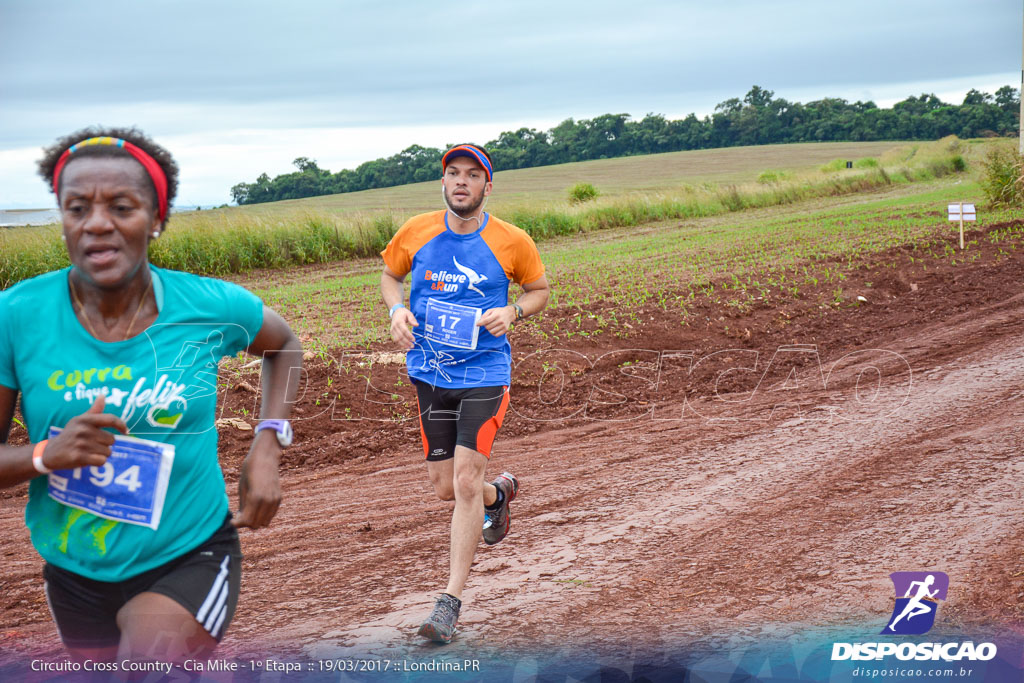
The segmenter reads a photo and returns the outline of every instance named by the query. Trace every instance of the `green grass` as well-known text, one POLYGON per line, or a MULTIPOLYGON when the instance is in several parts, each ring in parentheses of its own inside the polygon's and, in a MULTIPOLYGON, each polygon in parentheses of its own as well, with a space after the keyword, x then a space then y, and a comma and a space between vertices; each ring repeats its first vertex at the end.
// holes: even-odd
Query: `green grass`
MULTIPOLYGON (((160 265, 214 275, 242 272, 256 268, 278 268, 357 257, 375 253, 407 217, 439 207, 437 181, 390 188, 257 205, 175 214, 164 237, 154 245, 150 259, 160 265)), ((845 153, 880 153, 900 147, 897 143, 815 143, 683 152, 595 161, 502 172, 496 176, 496 193, 487 208, 499 215, 530 214, 538 216, 538 237, 578 229, 565 190, 578 182, 600 186, 602 198, 587 205, 600 210, 594 220, 599 225, 621 224, 621 219, 609 221, 601 216, 623 212, 614 205, 636 200, 646 203, 653 192, 659 197, 692 194, 692 183, 701 183, 712 189, 719 183, 753 182, 765 165, 794 170, 815 168, 822 159, 845 153)), ((56 225, 39 228, 0 229, 0 290, 24 278, 67 265, 56 225)), ((673 211, 667 215, 704 215, 700 206, 687 212, 673 211)))
MULTIPOLYGON (((696 221, 644 235, 548 252, 544 257, 553 275, 552 310, 575 315, 575 320, 561 329, 542 331, 539 319, 529 321, 543 336, 569 342, 573 337, 609 334, 627 337, 649 308, 678 313, 681 325, 690 323, 693 315, 692 303, 699 298, 742 315, 764 302, 799 299, 808 288, 827 287, 834 295, 822 305, 840 306, 845 302, 844 284, 859 265, 894 247, 909 246, 921 260, 939 258, 952 264, 973 262, 979 255, 972 243, 962 252, 955 248, 955 231, 945 219, 946 201, 960 198, 977 201, 981 193, 977 183, 943 184, 943 188, 909 196, 809 212, 780 209, 752 219, 732 215, 715 221, 696 221)), ((1020 243, 1023 230, 1008 228, 987 237, 1015 250, 1020 243)), ((1010 211, 988 210, 979 225, 1008 221, 1015 215, 1010 211)))
POLYGON ((4 289, 17 281, 66 266, 70 264, 65 247, 60 237, 60 229, 56 226, 9 228, 0 228, 0 289, 4 289))
MULTIPOLYGON (((534 168, 495 172, 495 189, 487 207, 499 215, 521 208, 535 208, 539 205, 563 206, 567 204, 566 189, 578 183, 589 183, 600 189, 603 199, 612 201, 636 194, 673 192, 685 186, 709 182, 717 185, 751 183, 765 168, 784 169, 791 172, 815 171, 822 163, 840 156, 855 159, 867 156, 877 156, 905 147, 905 142, 870 142, 866 143, 809 143, 688 151, 571 163, 534 168)), ((225 213, 257 216, 266 220, 289 220, 297 213, 323 212, 355 217, 385 213, 402 217, 436 209, 439 205, 439 182, 433 181, 397 187, 201 212, 180 215, 181 224, 207 221, 207 214, 225 213)))
POLYGON ((568 191, 568 199, 570 204, 578 204, 594 200, 601 194, 591 183, 580 182, 574 185, 568 191))
POLYGON ((1024 157, 1015 149, 1005 144, 993 147, 986 158, 982 163, 983 171, 981 175, 981 183, 987 198, 993 203, 1008 206, 1021 206, 1024 202, 1024 157))
POLYGON ((616 227, 633 226, 658 220, 691 218, 794 203, 818 197, 837 196, 872 190, 894 184, 916 182, 933 179, 963 170, 962 142, 951 138, 936 142, 890 149, 886 154, 890 162, 896 164, 889 170, 877 162, 860 171, 846 169, 844 164, 841 172, 821 170, 795 174, 785 182, 764 183, 762 174, 751 182, 721 186, 711 183, 684 187, 682 192, 655 194, 634 194, 625 199, 597 202, 586 207, 566 208, 534 207, 514 210, 506 216, 536 239, 616 227), (912 164, 905 161, 914 157, 912 164))
POLYGON ((790 179, 792 174, 790 172, 779 170, 769 169, 760 173, 757 178, 757 182, 763 184, 768 185, 780 182, 781 181, 790 179))
MULTIPOLYGON (((887 143, 842 143, 772 146, 686 152, 590 162, 507 172, 500 198, 487 208, 519 225, 539 241, 557 236, 674 219, 689 219, 867 191, 895 184, 924 181, 954 172, 975 149, 953 138, 936 142, 910 145, 887 143), (840 151, 879 151, 878 161, 864 170, 819 170, 819 158, 840 151), (563 193, 566 179, 603 178, 601 197, 584 204, 571 205, 563 193), (755 163, 768 161, 775 169, 789 163, 785 181, 764 183, 755 163), (705 174, 699 184, 682 181, 686 178, 700 170, 705 174), (713 182, 711 178, 736 182, 713 182)), ((437 206, 437 182, 345 195, 175 216, 168 231, 151 248, 151 262, 160 266, 219 276, 262 268, 283 268, 371 256, 379 252, 405 217, 437 206), (369 195, 380 198, 386 195, 405 204, 399 210, 389 203, 375 211, 361 212, 369 195), (325 211, 334 202, 355 202, 347 210, 325 211), (422 206, 418 203, 425 184, 435 196, 422 206)), ((0 230, 0 287, 67 264, 56 228, 0 230)))
MULTIPOLYGON (((964 263, 976 257, 977 250, 954 251, 955 230, 945 219, 947 201, 978 201, 982 194, 977 182, 948 177, 922 185, 893 185, 865 195, 821 199, 753 211, 657 223, 593 234, 584 242, 573 236, 555 239, 539 244, 552 286, 552 298, 547 312, 522 324, 530 332, 558 342, 609 334, 627 338, 640 323, 639 317, 653 307, 676 314, 681 325, 693 322, 693 302, 701 298, 740 314, 771 300, 800 298, 808 288, 827 287, 830 294, 823 306, 843 306, 848 279, 859 263, 892 247, 910 245, 916 254, 964 263)), ((309 347, 319 350, 341 347, 359 348, 388 339, 385 311, 378 292, 380 261, 374 258, 349 266, 358 272, 332 272, 331 268, 317 270, 316 281, 310 282, 310 272, 281 275, 268 285, 263 274, 239 280, 287 316, 309 347)), ((1004 240, 1006 249, 1015 249, 1024 237, 1021 230, 1009 229, 990 235, 991 240, 1004 240)), ((1013 212, 985 210, 978 225, 1011 220, 1013 212)))

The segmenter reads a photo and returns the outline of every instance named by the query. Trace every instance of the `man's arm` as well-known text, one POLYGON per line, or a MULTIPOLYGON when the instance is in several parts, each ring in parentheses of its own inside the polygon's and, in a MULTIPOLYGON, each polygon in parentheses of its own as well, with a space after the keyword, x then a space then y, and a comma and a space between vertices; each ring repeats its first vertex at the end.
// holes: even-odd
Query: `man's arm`
POLYGON ((410 327, 418 326, 418 323, 410 310, 404 306, 404 276, 400 276, 385 265, 381 278, 381 291, 384 302, 389 311, 398 304, 403 304, 391 317, 390 330, 393 340, 399 343, 403 349, 408 350, 414 346, 415 339, 410 327))
POLYGON ((523 310, 523 317, 525 318, 540 312, 546 307, 550 296, 550 287, 545 274, 535 281, 523 285, 524 293, 520 296, 516 302, 523 310))
MULTIPOLYGON (((545 274, 530 283, 522 285, 524 292, 515 303, 523 309, 523 318, 538 313, 546 307, 550 294, 550 288, 545 274)), ((516 312, 513 304, 501 307, 490 309, 483 314, 478 325, 485 327, 490 334, 497 337, 506 334, 510 325, 516 320, 516 312)))

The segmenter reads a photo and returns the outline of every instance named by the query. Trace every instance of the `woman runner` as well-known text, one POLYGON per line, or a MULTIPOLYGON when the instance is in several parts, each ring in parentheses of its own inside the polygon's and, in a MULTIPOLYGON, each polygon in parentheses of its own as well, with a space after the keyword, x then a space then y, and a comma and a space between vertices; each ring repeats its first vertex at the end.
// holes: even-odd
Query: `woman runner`
POLYGON ((236 608, 240 584, 239 527, 260 528, 271 523, 281 499, 277 468, 281 449, 292 441, 288 418, 295 388, 288 383, 291 368, 301 364, 301 345, 285 321, 248 291, 234 284, 151 266, 147 246, 166 230, 179 169, 167 151, 135 129, 86 129, 55 142, 39 163, 40 172, 57 196, 70 267, 41 275, 0 292, 0 488, 30 481, 26 520, 33 544, 44 560, 45 593, 60 636, 73 659, 92 662, 149 661, 177 662, 211 653, 229 625, 236 608), (218 459, 215 421, 218 360, 244 351, 263 358, 261 419, 239 477, 240 512, 233 520, 218 459), (19 394, 30 446, 5 446, 19 394))

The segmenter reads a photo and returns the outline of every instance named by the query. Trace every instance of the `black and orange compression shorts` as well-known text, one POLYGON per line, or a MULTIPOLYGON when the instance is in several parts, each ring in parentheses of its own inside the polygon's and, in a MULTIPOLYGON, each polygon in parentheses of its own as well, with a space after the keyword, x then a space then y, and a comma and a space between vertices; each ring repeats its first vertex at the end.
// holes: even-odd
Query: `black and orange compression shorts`
POLYGON ((435 386, 413 379, 418 399, 420 423, 425 455, 427 461, 441 461, 454 457, 455 446, 459 445, 481 453, 489 458, 495 436, 502 423, 509 401, 508 386, 496 386, 450 389, 435 386))

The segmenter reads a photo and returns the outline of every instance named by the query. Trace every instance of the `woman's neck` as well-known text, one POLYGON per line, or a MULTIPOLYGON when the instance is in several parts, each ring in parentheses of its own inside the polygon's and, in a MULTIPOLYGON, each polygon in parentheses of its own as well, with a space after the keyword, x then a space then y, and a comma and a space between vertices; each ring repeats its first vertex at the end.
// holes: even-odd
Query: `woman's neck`
POLYGON ((93 336, 103 341, 122 341, 143 330, 151 324, 157 312, 155 298, 152 294, 152 274, 145 263, 132 278, 122 286, 113 288, 103 288, 91 283, 74 267, 69 274, 69 285, 73 305, 78 318, 93 336))

